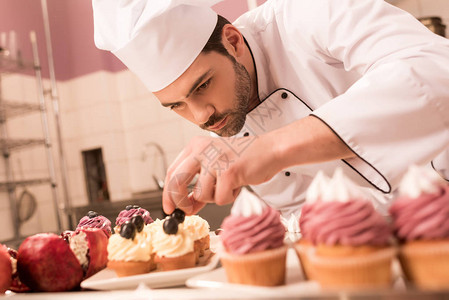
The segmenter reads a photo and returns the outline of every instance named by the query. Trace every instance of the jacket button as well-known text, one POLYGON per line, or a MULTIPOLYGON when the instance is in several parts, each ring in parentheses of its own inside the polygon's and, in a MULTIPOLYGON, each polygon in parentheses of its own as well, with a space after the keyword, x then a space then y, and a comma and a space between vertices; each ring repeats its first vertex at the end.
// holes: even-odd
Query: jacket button
POLYGON ((281 95, 282 100, 283 99, 286 99, 288 96, 289 95, 285 92, 284 91, 281 95))
POLYGON ((247 136, 249 136, 249 134, 250 133, 246 132, 242 135, 246 137, 247 136))
POLYGON ((291 175, 292 174, 288 171, 286 171, 285 173, 285 177, 286 175, 287 177, 291 175))

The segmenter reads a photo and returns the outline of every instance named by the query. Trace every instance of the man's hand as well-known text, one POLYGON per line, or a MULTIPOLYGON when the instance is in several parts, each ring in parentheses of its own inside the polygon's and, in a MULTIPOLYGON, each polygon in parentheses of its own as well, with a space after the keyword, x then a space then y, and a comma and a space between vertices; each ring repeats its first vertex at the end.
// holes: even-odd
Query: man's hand
POLYGON ((240 191, 241 186, 252 184, 257 184, 267 181, 279 171, 276 165, 273 149, 266 136, 230 138, 195 137, 178 156, 168 170, 165 180, 166 184, 163 193, 163 208, 166 213, 171 213, 177 206, 188 214, 195 214, 208 203, 215 203, 222 205, 233 202, 240 191), (199 176, 193 191, 189 191, 189 185, 197 173, 199 176))

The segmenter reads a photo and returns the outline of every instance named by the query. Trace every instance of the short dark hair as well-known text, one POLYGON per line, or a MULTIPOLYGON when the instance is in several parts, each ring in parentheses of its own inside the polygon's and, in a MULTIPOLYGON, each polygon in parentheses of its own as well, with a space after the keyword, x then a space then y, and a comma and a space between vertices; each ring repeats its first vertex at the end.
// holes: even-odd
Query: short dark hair
POLYGON ((220 15, 218 15, 218 20, 213 32, 210 37, 203 49, 202 51, 203 53, 207 53, 213 51, 215 51, 223 55, 228 56, 230 55, 226 49, 223 45, 222 40, 222 31, 223 27, 227 24, 231 24, 228 20, 220 15))

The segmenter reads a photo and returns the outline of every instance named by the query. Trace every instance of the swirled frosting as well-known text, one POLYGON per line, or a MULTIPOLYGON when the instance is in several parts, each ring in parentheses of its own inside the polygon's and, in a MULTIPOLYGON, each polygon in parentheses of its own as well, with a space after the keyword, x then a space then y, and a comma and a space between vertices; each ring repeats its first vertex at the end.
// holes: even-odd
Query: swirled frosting
POLYGON ((442 180, 439 176, 422 168, 416 167, 411 167, 401 182, 400 195, 392 205, 389 211, 393 219, 394 229, 396 236, 403 241, 417 240, 442 239, 449 238, 449 185, 442 180))
POLYGON ((159 257, 177 257, 194 251, 194 242, 190 234, 184 230, 183 224, 178 224, 178 232, 175 234, 167 234, 162 230, 154 230, 152 237, 153 250, 159 257))
POLYGON ((325 178, 323 175, 317 176, 315 183, 311 185, 313 192, 308 193, 309 197, 302 209, 301 215, 299 223, 303 238, 315 244, 338 245, 356 246, 363 245, 368 245, 379 246, 386 245, 390 242, 391 234, 391 228, 387 221, 375 210, 371 202, 368 201, 369 197, 365 195, 362 191, 344 175, 341 169, 337 169, 331 179, 325 178))
POLYGON ((224 229, 220 236, 227 252, 234 254, 242 254, 261 251, 281 247, 284 243, 285 229, 281 221, 279 212, 267 206, 255 195, 243 189, 233 207, 229 216, 225 218, 221 226, 224 229))
POLYGON ((127 209, 121 211, 116 219, 116 226, 120 226, 130 219, 134 216, 136 215, 140 215, 143 217, 145 224, 149 224, 153 222, 153 220, 150 215, 149 211, 145 209, 138 207, 140 208, 132 208, 128 210, 125 210, 127 209))
POLYGON ((184 223, 184 228, 187 232, 191 234, 193 240, 198 240, 208 235, 209 235, 210 227, 207 221, 199 216, 197 215, 193 215, 191 216, 186 216, 183 225, 184 223))
POLYGON ((364 245, 383 246, 389 243, 391 235, 391 230, 390 226, 384 218, 376 211, 370 202, 363 200, 354 200, 346 202, 319 202, 311 204, 305 204, 303 207, 303 212, 300 219, 300 227, 303 238, 315 244, 357 246, 364 245))
POLYGON ((77 226, 77 229, 86 228, 98 228, 102 229, 105 234, 109 237, 110 237, 112 233, 111 226, 111 221, 105 217, 101 215, 100 215, 93 218, 89 218, 89 216, 85 216, 82 218, 77 226))
POLYGON ((109 239, 107 248, 108 254, 108 260, 121 261, 149 261, 151 253, 151 245, 147 238, 147 234, 143 231, 136 234, 135 239, 130 239, 124 238, 118 234, 113 234, 109 239))

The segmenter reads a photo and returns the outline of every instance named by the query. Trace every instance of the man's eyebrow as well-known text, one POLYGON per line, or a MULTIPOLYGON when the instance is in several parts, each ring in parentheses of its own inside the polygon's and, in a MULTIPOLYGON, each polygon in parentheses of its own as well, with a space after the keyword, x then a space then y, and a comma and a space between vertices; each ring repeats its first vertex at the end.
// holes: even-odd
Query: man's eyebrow
POLYGON ((202 74, 194 83, 186 96, 187 99, 197 88, 212 71, 212 69, 209 69, 209 70, 202 74))
MULTIPOLYGON (((187 94, 185 98, 188 98, 198 87, 204 80, 207 76, 209 76, 212 71, 212 69, 209 69, 209 70, 203 73, 193 84, 191 88, 187 94)), ((165 107, 169 107, 176 104, 178 104, 181 102, 172 102, 168 103, 161 103, 161 105, 165 107)))

